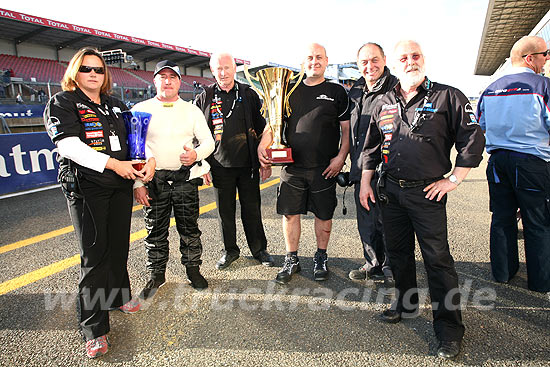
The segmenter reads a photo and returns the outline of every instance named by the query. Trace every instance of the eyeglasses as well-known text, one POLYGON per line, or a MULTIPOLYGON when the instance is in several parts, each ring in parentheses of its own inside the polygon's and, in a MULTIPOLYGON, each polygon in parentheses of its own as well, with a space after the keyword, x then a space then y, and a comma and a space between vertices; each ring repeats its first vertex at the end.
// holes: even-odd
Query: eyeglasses
POLYGON ((539 54, 545 56, 543 57, 548 57, 546 56, 550 55, 550 49, 545 50, 547 51, 533 53, 522 55, 522 59, 523 58, 529 55, 535 55, 539 54))
POLYGON ((93 67, 89 66, 81 65, 79 69, 79 72, 85 73, 89 73, 93 70, 96 74, 104 74, 105 72, 105 71, 103 67, 93 67))
POLYGON ((409 55, 413 61, 417 61, 423 56, 422 54, 414 53, 412 54, 406 55, 402 55, 399 60, 400 62, 405 63, 409 59, 409 55))

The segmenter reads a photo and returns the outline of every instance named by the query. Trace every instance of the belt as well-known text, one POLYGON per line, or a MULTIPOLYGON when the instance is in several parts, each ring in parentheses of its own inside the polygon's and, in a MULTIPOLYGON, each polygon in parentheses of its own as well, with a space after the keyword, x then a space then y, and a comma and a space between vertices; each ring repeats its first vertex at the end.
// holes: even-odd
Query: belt
POLYGON ((156 170, 155 173, 154 178, 159 179, 157 180, 168 182, 168 181, 179 182, 184 182, 188 180, 190 175, 190 169, 199 162, 195 162, 189 166, 182 166, 177 170, 166 170, 162 169, 160 170, 156 170))
POLYGON ((504 149, 497 149, 490 152, 489 153, 493 155, 500 154, 508 153, 509 155, 521 158, 539 158, 536 156, 531 154, 523 153, 515 151, 504 149))
POLYGON ((398 179, 388 174, 386 174, 386 176, 389 181, 398 185, 402 188, 411 188, 428 185, 428 184, 432 183, 441 179, 443 177, 430 179, 413 181, 398 179))

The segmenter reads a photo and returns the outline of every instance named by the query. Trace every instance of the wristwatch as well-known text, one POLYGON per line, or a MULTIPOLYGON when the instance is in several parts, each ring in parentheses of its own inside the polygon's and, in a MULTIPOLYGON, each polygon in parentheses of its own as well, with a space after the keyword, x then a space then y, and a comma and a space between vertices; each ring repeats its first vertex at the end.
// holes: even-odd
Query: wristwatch
POLYGON ((457 178, 454 174, 451 174, 448 178, 450 182, 458 186, 459 184, 460 186, 460 183, 457 178))

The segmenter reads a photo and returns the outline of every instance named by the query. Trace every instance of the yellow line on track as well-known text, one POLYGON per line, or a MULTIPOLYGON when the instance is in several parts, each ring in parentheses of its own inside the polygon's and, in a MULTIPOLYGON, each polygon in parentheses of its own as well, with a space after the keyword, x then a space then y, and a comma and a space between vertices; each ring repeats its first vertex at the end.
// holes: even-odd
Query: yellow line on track
POLYGON ((280 179, 278 178, 264 183, 260 185, 260 190, 262 190, 271 186, 278 184, 280 181, 280 179))
POLYGON ((14 290, 22 287, 64 270, 80 263, 80 255, 78 254, 62 260, 44 267, 7 281, 0 284, 0 295, 3 295, 14 290))
MULTIPOLYGON (((49 232, 39 235, 23 240, 15 242, 11 244, 5 245, 0 247, 0 254, 14 250, 23 247, 34 244, 38 242, 42 241, 62 235, 69 233, 75 230, 72 225, 66 227, 49 232)), ((137 205, 132 208, 133 213, 134 212, 142 209, 144 207, 141 205, 137 205)), ((199 191, 213 186, 206 186, 204 185, 199 187, 199 191)))
POLYGON ((75 228, 73 226, 70 226, 59 229, 33 237, 0 247, 0 254, 20 248, 26 246, 45 240, 62 235, 68 233, 72 232, 75 228))
MULTIPOLYGON (((0 296, 17 289, 67 269, 80 263, 80 254, 70 257, 33 271, 7 281, 0 283, 0 296)), ((51 238, 68 233, 73 231, 73 226, 66 227, 24 240, 0 247, 0 254, 9 251, 51 238)), ((146 236, 146 229, 130 234, 130 243, 139 240, 146 236)), ((217 207, 215 201, 199 208, 199 213, 203 214, 213 210, 217 207)), ((260 185, 260 190, 270 187, 279 183, 279 179, 277 178, 260 185)), ((170 222, 170 226, 174 226, 176 221, 172 218, 170 222)), ((138 205, 133 208, 133 211, 139 210, 142 206, 138 205)), ((210 187, 211 186, 200 186, 199 190, 210 187)))

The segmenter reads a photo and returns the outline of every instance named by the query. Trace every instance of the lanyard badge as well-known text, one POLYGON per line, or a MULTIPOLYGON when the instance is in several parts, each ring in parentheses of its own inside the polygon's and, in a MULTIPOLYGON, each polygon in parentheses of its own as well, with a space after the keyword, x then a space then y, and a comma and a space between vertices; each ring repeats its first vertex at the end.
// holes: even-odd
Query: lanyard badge
POLYGON ((215 141, 220 141, 223 133, 223 128, 225 121, 225 119, 231 117, 234 109, 237 102, 241 102, 241 98, 239 95, 239 89, 238 84, 235 84, 235 97, 232 103, 232 105, 225 118, 222 111, 222 99, 218 96, 218 92, 220 89, 217 84, 215 88, 215 93, 211 105, 211 111, 212 123, 214 127, 214 133, 215 141))
POLYGON ((116 151, 120 151, 121 149, 120 141, 114 130, 111 130, 110 133, 109 140, 111 148, 111 151, 115 152, 116 151))
POLYGON ((224 122, 223 115, 221 112, 221 99, 216 97, 212 102, 211 107, 211 112, 212 122, 214 129, 214 135, 215 141, 220 141, 223 133, 224 122))
POLYGON ((422 126, 426 117, 425 113, 431 110, 433 111, 432 104, 430 101, 430 99, 433 93, 432 84, 430 80, 426 78, 423 85, 427 92, 423 100, 422 107, 416 109, 415 112, 412 123, 410 125, 410 131, 413 132, 422 126))

